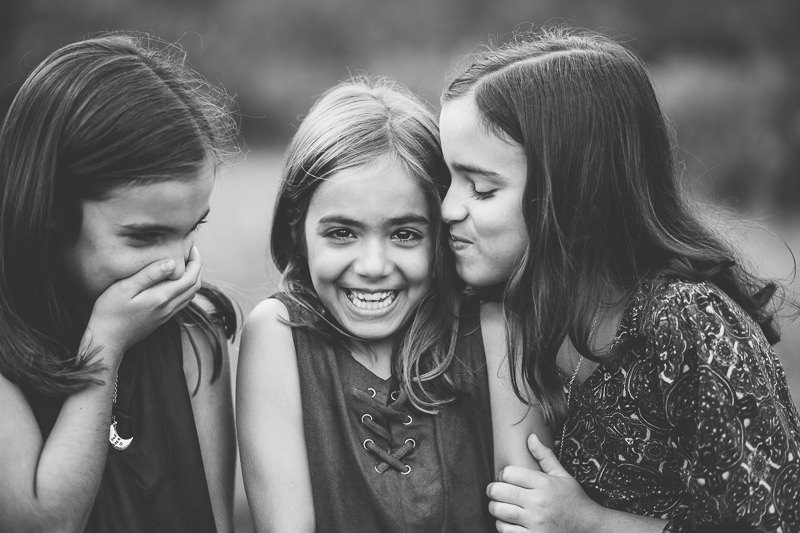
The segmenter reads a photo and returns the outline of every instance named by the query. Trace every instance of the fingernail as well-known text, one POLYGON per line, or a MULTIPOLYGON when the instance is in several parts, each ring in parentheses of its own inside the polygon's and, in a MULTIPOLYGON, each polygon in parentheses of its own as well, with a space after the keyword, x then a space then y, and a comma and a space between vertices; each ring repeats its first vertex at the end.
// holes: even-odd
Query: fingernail
POLYGON ((161 269, 165 272, 169 272, 173 271, 175 267, 175 261, 171 259, 167 259, 169 260, 164 260, 161 264, 161 269))

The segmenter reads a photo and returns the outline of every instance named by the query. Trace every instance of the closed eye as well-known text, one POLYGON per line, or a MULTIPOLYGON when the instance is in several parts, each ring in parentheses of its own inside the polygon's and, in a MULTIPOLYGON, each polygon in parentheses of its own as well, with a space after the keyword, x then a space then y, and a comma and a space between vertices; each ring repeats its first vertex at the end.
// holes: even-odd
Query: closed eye
POLYGON ((474 183, 470 183, 471 195, 472 197, 478 200, 482 200, 492 198, 497 190, 498 189, 480 190, 477 189, 474 183))
POLYGON ((207 217, 204 217, 204 218, 197 222, 197 223, 192 229, 192 231, 196 231, 200 229, 200 225, 201 226, 206 223, 207 223, 207 217))
POLYGON ((127 238, 135 244, 140 245, 147 245, 151 244, 155 242, 161 238, 162 234, 157 232, 138 232, 134 233, 127 234, 127 238))

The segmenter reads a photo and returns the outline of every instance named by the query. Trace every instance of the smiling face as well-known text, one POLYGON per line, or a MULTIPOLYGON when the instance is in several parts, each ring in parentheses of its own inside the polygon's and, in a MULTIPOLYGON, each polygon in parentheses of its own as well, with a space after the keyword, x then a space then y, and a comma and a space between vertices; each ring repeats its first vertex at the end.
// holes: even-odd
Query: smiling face
POLYGON ((214 182, 214 165, 208 164, 195 178, 171 179, 144 185, 122 186, 112 190, 103 200, 82 202, 82 220, 76 240, 64 244, 65 267, 87 296, 93 301, 114 282, 131 276, 149 264, 162 259, 174 259, 176 267, 171 277, 175 280, 183 274, 185 262, 194 243, 197 227, 204 221, 209 209, 209 201, 214 182))
POLYGON ((450 244, 455 256, 458 275, 468 284, 477 287, 485 287, 506 281, 521 258, 528 244, 527 230, 522 211, 523 194, 525 190, 527 162, 522 146, 509 139, 502 138, 488 131, 481 121, 480 113, 470 94, 443 104, 440 119, 440 131, 443 154, 451 173, 452 181, 442 205, 442 215, 445 222, 450 225, 450 244))
POLYGON ((364 341, 377 341, 390 338, 405 324, 417 309, 431 284, 433 249, 429 209, 424 191, 399 164, 387 157, 372 164, 340 171, 318 186, 311 199, 305 219, 304 232, 309 270, 313 285, 322 303, 345 330, 364 341))

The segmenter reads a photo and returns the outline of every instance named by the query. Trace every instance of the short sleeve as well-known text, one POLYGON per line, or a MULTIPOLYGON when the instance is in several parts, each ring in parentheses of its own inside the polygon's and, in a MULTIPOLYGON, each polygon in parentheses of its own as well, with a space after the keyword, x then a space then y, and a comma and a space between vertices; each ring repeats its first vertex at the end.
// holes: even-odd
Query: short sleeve
POLYGON ((670 524, 670 531, 703 531, 703 525, 728 525, 732 531, 800 531, 800 463, 798 458, 799 418, 790 394, 783 369, 760 329, 743 310, 718 289, 709 284, 675 283, 650 310, 648 342, 659 363, 659 380, 668 424, 671 429, 669 443, 685 461, 682 470, 689 498, 687 509, 670 524))

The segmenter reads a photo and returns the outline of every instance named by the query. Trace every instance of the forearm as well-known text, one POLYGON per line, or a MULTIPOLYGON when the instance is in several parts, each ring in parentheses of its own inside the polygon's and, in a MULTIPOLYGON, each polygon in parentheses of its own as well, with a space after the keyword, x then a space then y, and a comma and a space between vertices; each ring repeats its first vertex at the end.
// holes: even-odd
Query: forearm
POLYGON ((108 451, 108 430, 110 421, 115 374, 108 369, 97 375, 105 384, 91 384, 85 389, 68 397, 65 401, 53 428, 40 450, 37 457, 30 457, 31 473, 26 476, 30 481, 17 492, 16 513, 9 515, 9 520, 16 522, 21 530, 35 530, 43 527, 47 530, 72 531, 82 531, 90 513, 101 481, 108 451))

